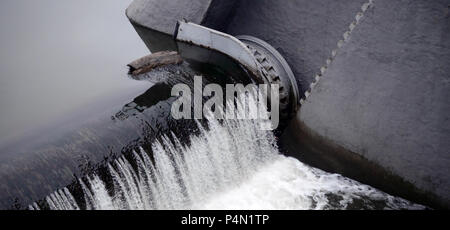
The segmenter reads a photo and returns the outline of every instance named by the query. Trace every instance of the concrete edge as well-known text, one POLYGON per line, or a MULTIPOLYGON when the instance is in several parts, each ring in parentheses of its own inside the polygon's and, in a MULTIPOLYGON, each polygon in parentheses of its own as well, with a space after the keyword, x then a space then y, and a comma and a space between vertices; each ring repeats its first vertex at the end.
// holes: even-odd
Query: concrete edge
POLYGON ((418 188, 410 182, 395 174, 390 170, 355 153, 319 135, 300 121, 293 119, 286 130, 280 138, 281 146, 282 150, 305 163, 331 173, 338 173, 342 175, 353 179, 365 184, 368 184, 387 193, 407 199, 411 201, 437 209, 450 209, 450 201, 438 197, 431 192, 418 188))

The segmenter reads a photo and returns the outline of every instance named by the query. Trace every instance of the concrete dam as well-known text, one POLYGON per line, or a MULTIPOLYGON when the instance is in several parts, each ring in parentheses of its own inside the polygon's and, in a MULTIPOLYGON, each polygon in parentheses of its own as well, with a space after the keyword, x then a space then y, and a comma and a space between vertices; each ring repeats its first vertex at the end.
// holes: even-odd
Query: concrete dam
POLYGON ((450 176, 450 86, 449 82, 450 62, 450 0, 431 1, 411 0, 401 1, 373 0, 333 1, 329 0, 311 1, 270 1, 266 0, 234 1, 219 1, 211 0, 181 1, 135 0, 127 10, 127 15, 138 33, 151 51, 177 50, 173 35, 177 21, 182 19, 232 35, 250 35, 268 42, 284 57, 293 71, 300 94, 298 98, 300 107, 281 136, 282 143, 289 153, 305 162, 328 171, 342 174, 398 195, 436 207, 449 207, 450 176))
MULTIPOLYGON (((89 77, 77 79, 83 86, 75 92, 87 92, 83 87, 104 91, 104 98, 98 96, 78 108, 73 105, 72 114, 59 114, 61 121, 53 121, 13 141, 0 139, 0 209, 57 210, 139 210, 296 209, 449 209, 450 202, 450 0, 347 0, 343 1, 323 0, 226 0, 132 0, 129 6, 118 5, 124 24, 142 47, 139 54, 120 64, 128 64, 128 73, 103 64, 107 60, 82 57, 108 72, 119 72, 119 78, 93 79, 89 77), (229 110, 238 117, 247 114, 266 115, 271 122, 262 124, 258 119, 230 119, 224 113, 229 110), (246 86, 269 86, 266 92, 246 86), (259 99, 264 96, 267 103, 260 105, 259 99), (220 103, 211 106, 212 99, 219 99, 220 103), (235 91, 228 92, 229 85, 236 86, 235 91)), ((118 50, 129 56, 126 43, 121 43, 118 50)), ((96 50, 89 53, 103 52, 113 57, 113 52, 96 50)), ((120 41, 123 37, 110 39, 120 41)))

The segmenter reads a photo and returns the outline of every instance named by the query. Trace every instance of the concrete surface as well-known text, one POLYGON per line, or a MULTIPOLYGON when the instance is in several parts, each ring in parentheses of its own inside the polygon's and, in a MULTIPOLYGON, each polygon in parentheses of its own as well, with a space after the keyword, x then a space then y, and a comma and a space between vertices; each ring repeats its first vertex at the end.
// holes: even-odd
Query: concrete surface
POLYGON ((168 1, 164 0, 136 0, 126 9, 126 14, 137 31, 151 52, 155 52, 167 50, 176 50, 176 46, 172 38, 175 31, 177 21, 185 19, 190 22, 207 26, 211 28, 222 29, 225 24, 222 18, 227 18, 235 4, 235 0, 224 1, 218 0, 172 0, 168 1))
POLYGON ((247 0, 245 1, 239 1, 238 6, 230 23, 225 32, 235 35, 251 35, 259 38, 270 44, 280 52, 290 65, 298 81, 300 93, 304 93, 308 88, 313 79, 314 75, 319 72, 320 67, 330 55, 332 50, 362 5, 367 0, 346 0, 342 1, 324 0, 285 0, 281 1, 263 0, 247 0))
POLYGON ((450 207, 450 20, 448 9, 450 1, 446 0, 428 1, 399 1, 377 0, 373 9, 367 12, 364 19, 353 32, 348 43, 344 45, 298 114, 297 121, 315 135, 358 155, 413 184, 423 193, 425 202, 434 201, 434 204, 450 207))

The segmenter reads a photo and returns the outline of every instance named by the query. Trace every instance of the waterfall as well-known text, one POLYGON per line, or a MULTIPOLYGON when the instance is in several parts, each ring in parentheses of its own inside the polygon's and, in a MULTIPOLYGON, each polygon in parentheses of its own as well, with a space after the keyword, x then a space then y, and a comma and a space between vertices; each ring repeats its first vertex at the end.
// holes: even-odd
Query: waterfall
MULTIPOLYGON (((420 209, 424 207, 387 194, 368 186, 336 174, 331 174, 308 166, 293 158, 284 156, 279 152, 274 134, 270 131, 260 130, 258 120, 219 120, 209 119, 206 127, 197 122, 199 134, 190 136, 188 145, 183 145, 181 140, 172 133, 162 137, 153 143, 151 156, 142 147, 132 153, 133 164, 123 156, 107 164, 107 170, 112 179, 112 189, 108 189, 98 174, 94 174, 78 181, 84 197, 84 205, 78 204, 67 188, 61 189, 46 197, 45 201, 51 210, 77 210, 81 207, 104 210, 119 209, 123 210, 134 209, 142 210, 179 209, 337 209, 354 208, 355 201, 362 201, 363 206, 358 208, 381 208, 377 205, 382 204, 382 208, 393 209, 420 209)), ((36 204, 29 205, 30 210, 42 209, 36 204)))

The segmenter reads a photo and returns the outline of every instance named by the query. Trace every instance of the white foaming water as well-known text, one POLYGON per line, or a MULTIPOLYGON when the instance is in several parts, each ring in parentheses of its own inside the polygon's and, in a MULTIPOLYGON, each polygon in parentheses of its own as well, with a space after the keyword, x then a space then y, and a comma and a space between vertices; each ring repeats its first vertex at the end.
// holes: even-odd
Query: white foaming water
MULTIPOLYGON (((273 132, 260 130, 258 120, 225 120, 221 123, 210 118, 207 130, 199 124, 200 135, 190 136, 190 146, 183 145, 172 133, 172 140, 166 136, 152 145, 153 161, 142 148, 133 154, 135 169, 124 156, 107 165, 108 171, 113 180, 114 191, 108 191, 104 183, 97 174, 78 181, 83 191, 86 209, 255 209, 340 209, 351 208, 355 202, 363 203, 356 208, 381 208, 375 204, 382 204, 382 208, 393 209, 419 209, 424 207, 390 195, 336 174, 331 174, 308 166, 295 159, 281 155, 278 150, 273 132)), ((76 210, 83 206, 77 203, 66 187, 46 197, 46 201, 51 209, 76 210)), ((41 208, 34 202, 28 209, 36 210, 41 208)))
POLYGON ((248 181, 244 184, 234 189, 225 192, 221 194, 216 194, 215 198, 201 207, 201 209, 221 209, 276 210, 306 210, 313 209, 317 210, 328 209, 422 209, 426 208, 420 205, 414 204, 401 198, 395 197, 337 174, 331 174, 315 168, 310 167, 293 158, 279 155, 275 161, 262 168, 248 181), (356 206, 351 206, 355 201, 364 202, 356 206))

